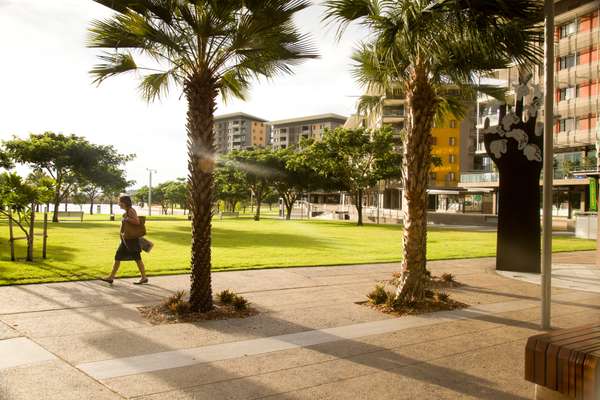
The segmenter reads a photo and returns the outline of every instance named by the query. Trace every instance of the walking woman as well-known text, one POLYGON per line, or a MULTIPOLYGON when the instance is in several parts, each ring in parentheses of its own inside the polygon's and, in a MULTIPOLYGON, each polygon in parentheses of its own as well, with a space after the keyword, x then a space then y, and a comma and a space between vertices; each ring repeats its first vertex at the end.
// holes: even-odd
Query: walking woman
POLYGON ((110 276, 101 279, 108 283, 112 284, 116 274, 120 266, 121 261, 136 261, 139 270, 141 275, 141 279, 133 284, 144 284, 148 282, 145 272, 145 267, 141 257, 141 250, 139 238, 145 234, 145 229, 132 205, 132 199, 128 196, 121 196, 119 199, 119 205, 125 212, 123 215, 120 234, 121 241, 115 255, 115 259, 112 271, 110 276))

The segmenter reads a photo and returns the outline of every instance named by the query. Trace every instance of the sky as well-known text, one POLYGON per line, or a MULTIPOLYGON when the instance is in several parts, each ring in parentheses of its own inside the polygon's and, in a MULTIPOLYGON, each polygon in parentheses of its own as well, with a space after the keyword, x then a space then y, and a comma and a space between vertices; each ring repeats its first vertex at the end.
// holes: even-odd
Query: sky
MULTIPOLYGON (((139 81, 132 75, 109 79, 99 86, 94 85, 88 72, 97 61, 98 50, 85 48, 85 44, 90 21, 111 16, 110 11, 90 0, 0 0, 0 141, 46 131, 83 136, 93 143, 114 145, 120 153, 137 155, 135 160, 127 164, 128 179, 136 180, 135 188, 147 184, 148 178, 147 168, 156 169, 152 184, 186 176, 186 146, 185 117, 187 105, 179 89, 174 89, 165 99, 149 104, 140 97, 137 87, 139 81)), ((224 104, 219 100, 216 115, 234 112, 245 112, 270 120, 284 119, 331 112, 348 116, 354 112, 357 98, 362 91, 351 76, 351 53, 365 33, 358 26, 349 29, 340 42, 336 40, 335 27, 320 22, 325 9, 315 0, 313 5, 297 15, 296 21, 301 32, 309 34, 321 57, 294 68, 294 74, 254 82, 246 102, 237 100, 224 104)))

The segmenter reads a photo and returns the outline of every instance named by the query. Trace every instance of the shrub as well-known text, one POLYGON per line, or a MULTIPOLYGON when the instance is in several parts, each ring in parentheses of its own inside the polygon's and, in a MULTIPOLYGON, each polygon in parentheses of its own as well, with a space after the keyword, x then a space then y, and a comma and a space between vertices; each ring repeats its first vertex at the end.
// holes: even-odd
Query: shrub
POLYGON ((237 295, 232 291, 228 289, 218 292, 217 296, 219 300, 222 304, 232 304, 235 299, 237 295))
POLYGON ((388 298, 388 294, 385 290, 384 286, 379 284, 375 286, 375 287, 371 292, 367 294, 367 297, 372 304, 376 305, 380 305, 384 303, 385 303, 388 298))
POLYGON ((177 291, 171 296, 166 299, 163 303, 163 305, 170 310, 172 305, 177 304, 183 302, 186 292, 184 291, 177 291))
POLYGON ((437 292, 437 298, 438 302, 445 303, 449 301, 450 297, 447 293, 443 292, 437 292))
POLYGON ((171 312, 177 316, 183 316, 190 313, 191 306, 188 301, 181 300, 178 302, 172 303, 169 308, 171 312))
POLYGON ((450 283, 454 283, 456 282, 455 277, 453 274, 449 273, 444 273, 441 275, 441 279, 443 282, 450 283))
POLYGON ((248 300, 243 297, 239 295, 234 295, 233 299, 231 303, 235 310, 240 311, 246 310, 247 309, 249 304, 248 300))

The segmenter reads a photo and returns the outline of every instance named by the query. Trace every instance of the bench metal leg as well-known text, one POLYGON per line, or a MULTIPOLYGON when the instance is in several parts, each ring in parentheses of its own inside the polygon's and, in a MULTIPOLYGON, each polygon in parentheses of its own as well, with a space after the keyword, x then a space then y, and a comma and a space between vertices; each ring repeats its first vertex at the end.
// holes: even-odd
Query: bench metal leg
POLYGON ((573 398, 565 395, 557 391, 551 390, 543 386, 535 385, 535 399, 538 400, 573 400, 573 398))

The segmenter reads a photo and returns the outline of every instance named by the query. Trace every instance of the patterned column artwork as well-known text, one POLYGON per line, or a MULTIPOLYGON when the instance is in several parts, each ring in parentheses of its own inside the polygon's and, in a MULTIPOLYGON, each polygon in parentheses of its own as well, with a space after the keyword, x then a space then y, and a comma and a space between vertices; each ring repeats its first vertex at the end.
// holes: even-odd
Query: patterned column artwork
POLYGON ((541 242, 540 211, 541 203, 540 188, 540 175, 542 168, 543 140, 544 124, 537 121, 538 111, 543 102, 543 95, 539 85, 529 85, 530 76, 520 79, 520 84, 514 85, 515 105, 509 112, 505 103, 500 109, 500 123, 496 126, 489 126, 489 119, 485 120, 484 139, 486 151, 494 162, 499 172, 499 196, 496 269, 512 271, 539 273, 541 268, 540 264, 541 242), (529 104, 524 105, 526 98, 529 104))

